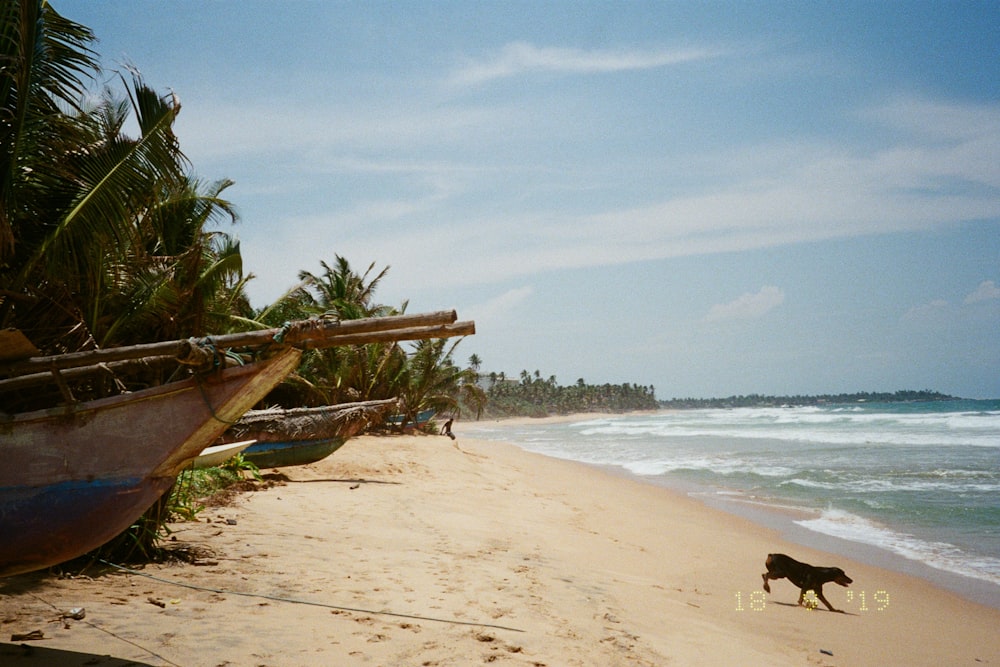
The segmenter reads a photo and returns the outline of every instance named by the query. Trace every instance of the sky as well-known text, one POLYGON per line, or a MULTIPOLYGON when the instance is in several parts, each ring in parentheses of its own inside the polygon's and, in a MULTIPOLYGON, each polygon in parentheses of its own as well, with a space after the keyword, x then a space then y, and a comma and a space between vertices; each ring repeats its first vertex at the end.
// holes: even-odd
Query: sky
POLYGON ((782 395, 931 389, 969 398, 1000 398, 1000 2, 739 2, 436 1, 432 2, 51 0, 57 12, 94 30, 107 76, 133 65, 151 87, 182 100, 175 131, 199 178, 236 181, 223 195, 237 206, 241 221, 227 231, 239 237, 253 305, 263 307, 340 254, 357 270, 390 268, 375 297, 414 313, 455 308, 461 320, 476 320, 477 334, 460 342, 455 358, 481 357, 483 371, 518 376, 523 369, 566 385, 577 382, 653 385, 660 399, 758 393, 782 395))

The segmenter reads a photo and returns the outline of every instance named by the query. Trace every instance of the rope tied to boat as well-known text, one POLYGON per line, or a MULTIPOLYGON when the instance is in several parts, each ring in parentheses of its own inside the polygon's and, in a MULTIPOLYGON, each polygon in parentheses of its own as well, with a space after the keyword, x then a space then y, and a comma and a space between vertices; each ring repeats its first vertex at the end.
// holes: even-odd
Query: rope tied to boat
POLYGON ((180 364, 200 370, 209 370, 218 368, 221 364, 218 351, 211 337, 199 339, 193 337, 186 340, 185 349, 177 355, 177 359, 180 364))
POLYGON ((292 321, 285 321, 272 337, 273 341, 279 343, 283 343, 285 338, 290 330, 292 329, 292 321))
POLYGON ((232 426, 238 423, 238 420, 228 420, 219 415, 212 404, 206 392, 204 384, 201 380, 201 378, 196 377, 195 381, 204 402, 209 411, 212 418, 228 426, 232 426))
POLYGON ((230 348, 219 348, 211 336, 200 339, 194 338, 187 339, 184 351, 177 355, 177 359, 180 364, 188 366, 197 371, 207 372, 228 366, 227 361, 232 361, 236 365, 241 366, 245 365, 244 359, 230 348))
POLYGON ((184 358, 178 358, 181 364, 192 366, 196 372, 194 379, 200 394, 212 418, 228 426, 234 425, 238 421, 225 419, 217 413, 208 396, 201 375, 197 372, 206 373, 219 371, 226 366, 225 359, 234 359, 240 366, 244 365, 243 359, 238 355, 230 350, 220 351, 212 337, 209 336, 199 340, 191 337, 187 342, 192 352, 184 358))
POLYGON ((286 339, 290 334, 294 334, 297 338, 302 336, 305 332, 317 331, 321 332, 333 327, 338 327, 341 322, 339 315, 334 311, 327 311, 320 316, 293 322, 287 321, 279 328, 272 337, 273 342, 281 344, 285 343, 286 339))

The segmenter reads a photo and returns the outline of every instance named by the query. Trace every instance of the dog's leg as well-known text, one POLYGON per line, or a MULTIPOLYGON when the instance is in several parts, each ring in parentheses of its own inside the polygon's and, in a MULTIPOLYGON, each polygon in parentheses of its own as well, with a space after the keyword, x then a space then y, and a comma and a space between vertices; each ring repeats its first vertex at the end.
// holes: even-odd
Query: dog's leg
POLYGON ((845 613, 841 610, 836 609, 829 603, 825 597, 822 592, 822 588, 821 587, 815 591, 817 596, 819 600, 823 602, 828 609, 832 612, 845 613))
POLYGON ((770 573, 764 573, 762 574, 763 584, 763 588, 766 592, 770 593, 770 589, 768 581, 768 574, 770 573))

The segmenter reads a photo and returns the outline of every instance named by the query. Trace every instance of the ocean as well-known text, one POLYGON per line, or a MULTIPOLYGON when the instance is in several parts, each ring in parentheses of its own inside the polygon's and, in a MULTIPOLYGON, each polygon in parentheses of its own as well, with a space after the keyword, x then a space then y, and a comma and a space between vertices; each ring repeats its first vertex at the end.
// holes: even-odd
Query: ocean
POLYGON ((719 507, 756 518, 771 516, 773 527, 784 527, 789 539, 928 578, 978 601, 1000 607, 1000 400, 958 400, 908 403, 867 403, 805 407, 679 410, 562 422, 462 424, 474 437, 507 441, 533 452, 625 471, 643 480, 679 489, 719 507))

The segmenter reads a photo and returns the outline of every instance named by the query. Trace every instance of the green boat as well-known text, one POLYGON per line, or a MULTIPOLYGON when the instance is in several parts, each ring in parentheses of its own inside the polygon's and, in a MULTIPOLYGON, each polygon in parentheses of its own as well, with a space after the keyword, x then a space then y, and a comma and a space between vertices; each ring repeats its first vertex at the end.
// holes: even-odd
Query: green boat
POLYGON ((274 468, 309 464, 322 460, 337 450, 348 440, 371 426, 381 424, 386 414, 397 407, 396 398, 308 408, 253 410, 247 412, 224 435, 223 442, 233 442, 252 439, 257 441, 242 451, 244 459, 253 463, 259 468, 274 468))

